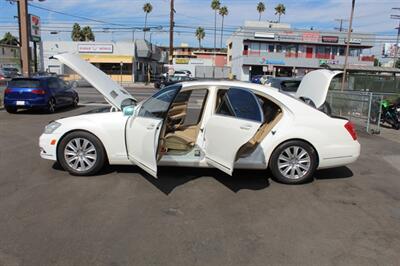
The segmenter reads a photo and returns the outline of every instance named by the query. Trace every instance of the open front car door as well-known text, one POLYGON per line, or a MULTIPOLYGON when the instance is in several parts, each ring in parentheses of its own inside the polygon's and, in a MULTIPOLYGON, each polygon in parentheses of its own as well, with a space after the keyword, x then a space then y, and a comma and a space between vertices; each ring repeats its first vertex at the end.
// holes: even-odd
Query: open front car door
POLYGON ((217 106, 215 113, 211 116, 206 125, 204 134, 205 138, 205 151, 207 163, 217 168, 232 176, 235 160, 236 162, 237 153, 241 146, 248 142, 254 136, 264 119, 262 109, 258 100, 254 93, 249 90, 241 88, 230 88, 221 99, 217 106))
POLYGON ((129 160, 150 174, 154 177, 157 177, 157 159, 160 134, 163 129, 164 123, 169 109, 176 96, 179 92, 181 88, 181 85, 172 85, 158 92, 142 104, 136 114, 128 119, 126 127, 126 143, 129 160))

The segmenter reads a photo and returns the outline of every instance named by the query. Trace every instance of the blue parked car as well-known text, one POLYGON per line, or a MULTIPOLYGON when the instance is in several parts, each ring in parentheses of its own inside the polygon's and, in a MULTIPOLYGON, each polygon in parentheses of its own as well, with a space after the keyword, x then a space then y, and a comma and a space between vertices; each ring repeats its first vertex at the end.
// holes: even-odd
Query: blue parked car
POLYGON ((78 93, 68 84, 59 78, 57 77, 48 77, 19 78, 15 78, 8 82, 7 87, 4 92, 4 106, 7 112, 14 113, 18 111, 18 109, 43 109, 50 113, 53 113, 57 107, 68 106, 77 107, 79 100, 78 93))

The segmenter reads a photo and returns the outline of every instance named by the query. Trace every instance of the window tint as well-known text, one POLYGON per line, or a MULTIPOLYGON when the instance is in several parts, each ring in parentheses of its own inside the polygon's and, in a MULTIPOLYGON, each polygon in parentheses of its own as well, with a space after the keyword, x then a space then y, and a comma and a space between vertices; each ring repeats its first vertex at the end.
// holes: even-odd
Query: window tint
POLYGON ((54 78, 50 78, 49 80, 48 78, 48 86, 49 88, 54 90, 58 90, 59 86, 58 80, 54 78))
POLYGON ((260 106, 257 99, 252 92, 245 89, 239 88, 230 88, 225 94, 220 104, 217 109, 216 113, 218 114, 237 117, 237 118, 257 121, 262 123, 263 117, 260 106))
POLYGON ((9 87, 12 88, 39 88, 40 86, 40 81, 35 79, 14 79, 16 80, 11 80, 8 84, 9 87))
POLYGON ((293 81, 283 81, 281 84, 281 90, 287 92, 296 92, 300 84, 300 81, 296 81, 292 80, 293 81))
POLYGON ((139 112, 138 116, 144 117, 159 118, 164 118, 168 110, 171 103, 174 99, 176 95, 179 91, 182 85, 173 85, 161 90, 155 94, 144 103, 143 104, 139 112))

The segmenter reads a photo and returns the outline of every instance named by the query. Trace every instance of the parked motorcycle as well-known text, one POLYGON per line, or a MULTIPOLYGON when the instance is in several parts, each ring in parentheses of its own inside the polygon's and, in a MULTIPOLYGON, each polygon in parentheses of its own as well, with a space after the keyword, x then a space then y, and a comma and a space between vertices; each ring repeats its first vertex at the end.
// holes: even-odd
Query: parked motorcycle
POLYGON ((391 125, 393 129, 399 130, 400 128, 400 102, 398 99, 396 103, 390 104, 388 100, 383 100, 381 104, 382 106, 381 120, 381 124, 387 123, 387 124, 391 125))

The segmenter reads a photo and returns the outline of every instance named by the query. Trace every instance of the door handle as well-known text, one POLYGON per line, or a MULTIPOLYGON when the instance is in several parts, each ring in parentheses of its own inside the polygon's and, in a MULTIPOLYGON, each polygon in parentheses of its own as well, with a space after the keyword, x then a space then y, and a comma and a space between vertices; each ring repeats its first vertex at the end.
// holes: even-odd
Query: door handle
POLYGON ((252 128, 252 126, 250 125, 242 125, 241 124, 240 129, 244 130, 248 130, 252 128))

